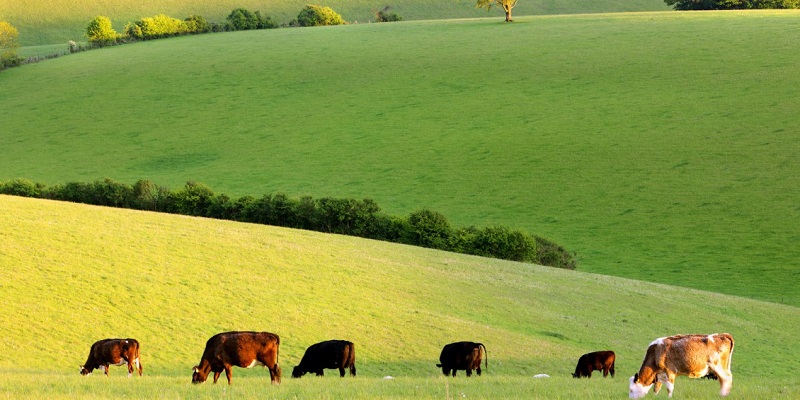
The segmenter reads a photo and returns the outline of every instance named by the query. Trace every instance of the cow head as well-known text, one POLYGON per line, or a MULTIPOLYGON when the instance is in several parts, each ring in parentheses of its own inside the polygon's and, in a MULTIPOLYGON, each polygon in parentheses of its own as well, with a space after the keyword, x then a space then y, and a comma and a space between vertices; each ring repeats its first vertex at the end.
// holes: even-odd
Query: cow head
POLYGON ((293 368, 292 374, 292 378, 299 378, 305 375, 307 373, 299 366, 297 366, 293 368))
POLYGON ((80 372, 82 376, 88 375, 92 373, 92 370, 87 369, 84 365, 80 365, 80 372))
POLYGON ((201 370, 199 366, 194 366, 193 369, 192 382, 193 384, 197 384, 205 382, 208 376, 208 372, 207 371, 205 372, 201 370))
POLYGON ((639 374, 637 373, 630 378, 629 393, 629 397, 632 399, 637 399, 645 396, 651 388, 652 384, 646 386, 642 383, 638 381, 639 379, 639 374))

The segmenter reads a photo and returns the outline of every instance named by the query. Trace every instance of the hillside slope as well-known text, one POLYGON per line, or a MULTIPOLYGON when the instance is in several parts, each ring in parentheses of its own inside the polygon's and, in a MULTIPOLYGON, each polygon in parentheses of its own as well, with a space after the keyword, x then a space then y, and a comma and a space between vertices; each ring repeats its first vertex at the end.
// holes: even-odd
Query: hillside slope
POLYGON ((206 339, 220 330, 269 330, 282 336, 281 359, 285 372, 298 361, 305 347, 319 340, 344 337, 358 343, 360 377, 437 375, 434 364, 442 344, 463 339, 482 340, 489 348, 494 376, 527 376, 544 371, 555 376, 570 376, 575 357, 589 350, 612 347, 618 355, 617 373, 625 377, 637 369, 644 348, 653 338, 676 333, 728 331, 738 339, 734 367, 739 382, 799 382, 790 365, 800 356, 796 343, 800 329, 800 309, 693 290, 523 264, 485 259, 353 238, 238 223, 11 197, 0 195, 0 299, 6 306, 0 318, 0 370, 63 373, 82 363, 89 345, 98 338, 128 335, 142 340, 148 376, 187 376, 186 371, 197 362, 206 339))
MULTIPOLYGON (((126 23, 145 17, 163 14, 182 19, 192 14, 199 14, 211 21, 222 22, 231 10, 241 7, 270 16, 277 22, 286 23, 294 19, 302 8, 310 2, 303 0, 182 0, 165 2, 161 0, 143 0, 135 2, 99 2, 91 0, 56 1, 52 0, 4 0, 0 10, 0 20, 7 21, 19 29, 21 42, 27 46, 50 44, 66 44, 68 40, 84 41, 85 27, 91 19, 98 15, 103 15, 112 19, 115 29, 121 32, 126 23)), ((377 11, 389 6, 391 11, 408 20, 467 18, 501 16, 501 12, 495 9, 490 15, 484 10, 475 9, 473 0, 447 0, 443 1, 399 0, 389 2, 373 0, 329 0, 322 2, 312 3, 331 7, 351 23, 373 21, 377 11)), ((522 0, 514 11, 515 15, 564 14, 603 12, 656 11, 668 9, 662 0, 608 0, 586 1, 562 0, 522 0)))
POLYGON ((0 180, 21 177, 48 183, 108 178, 130 183, 142 178, 175 188, 192 179, 232 196, 283 192, 293 196, 372 198, 390 213, 406 214, 424 207, 443 213, 459 226, 515 226, 552 239, 577 252, 582 270, 705 289, 800 306, 800 211, 797 207, 800 137, 796 133, 796 62, 800 54, 796 41, 797 12, 676 13, 670 12, 521 18, 513 26, 494 20, 439 21, 232 33, 161 40, 82 53, 2 72, 0 180))

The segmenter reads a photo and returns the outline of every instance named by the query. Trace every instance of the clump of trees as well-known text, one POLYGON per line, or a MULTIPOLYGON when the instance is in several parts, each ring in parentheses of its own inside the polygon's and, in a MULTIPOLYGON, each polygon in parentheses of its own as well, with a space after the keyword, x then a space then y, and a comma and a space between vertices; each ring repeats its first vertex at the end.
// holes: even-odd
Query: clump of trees
POLYGON ((0 194, 68 201, 96 205, 154 211, 287 227, 348 235, 495 258, 534 263, 575 270, 577 263, 575 255, 556 243, 520 230, 501 226, 478 228, 473 226, 462 228, 453 227, 443 214, 427 209, 418 210, 407 216, 387 215, 372 199, 313 198, 309 196, 291 198, 284 194, 266 194, 260 197, 246 196, 234 199, 224 194, 218 194, 202 183, 190 182, 180 189, 172 190, 155 184, 148 180, 140 180, 132 185, 116 182, 110 179, 98 180, 90 183, 74 182, 49 186, 23 179, 0 182, 0 194))
POLYGON ((347 24, 341 16, 329 7, 325 7, 316 5, 308 5, 301 10, 297 17, 297 25, 304 27, 338 25, 347 24))
POLYGON ((23 60, 17 55, 17 51, 20 46, 19 41, 19 34, 17 29, 6 21, 0 21, 0 70, 17 65, 23 60))
POLYGON ((380 10, 376 13, 376 17, 375 22, 391 22, 402 21, 402 17, 395 13, 389 13, 390 7, 391 6, 387 6, 380 10))
POLYGON ((673 7, 676 10, 723 10, 746 9, 793 9, 800 8, 800 0, 665 0, 666 4, 673 7))

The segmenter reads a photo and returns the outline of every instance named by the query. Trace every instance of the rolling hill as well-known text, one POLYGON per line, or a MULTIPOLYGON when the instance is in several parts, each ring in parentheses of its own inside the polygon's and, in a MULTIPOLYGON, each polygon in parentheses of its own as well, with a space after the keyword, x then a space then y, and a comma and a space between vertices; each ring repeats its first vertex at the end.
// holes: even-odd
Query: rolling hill
POLYGON ((519 18, 517 23, 505 24, 494 19, 433 21, 228 33, 160 40, 87 52, 2 72, 0 179, 24 178, 51 183, 109 178, 132 183, 141 178, 174 188, 192 180, 232 196, 283 192, 293 196, 372 198, 388 212, 406 214, 424 207, 440 211, 459 226, 500 224, 524 229, 549 238, 577 252, 582 270, 800 305, 797 201, 800 140, 796 131, 797 46, 793 46, 798 12, 760 12, 608 14, 519 18))
MULTIPOLYGON (((143 0, 135 2, 101 2, 90 0, 4 0, 0 12, 0 19, 9 22, 19 30, 22 44, 28 46, 55 44, 66 45, 68 40, 83 41, 86 24, 97 15, 107 16, 113 21, 115 29, 121 32, 127 23, 142 18, 163 14, 182 19, 193 14, 200 14, 210 21, 223 22, 232 9, 241 7, 270 16, 278 23, 287 23, 296 17, 300 10, 309 2, 305 0, 175 0, 166 2, 162 0, 143 0)), ((388 2, 373 0, 328 0, 323 2, 312 3, 331 7, 351 23, 363 23, 374 21, 376 12, 387 6, 406 20, 425 20, 455 18, 472 18, 503 14, 496 10, 489 14, 484 10, 475 9, 473 0, 447 0, 443 1, 403 0, 388 2)), ((662 0, 609 0, 587 1, 561 0, 524 0, 514 9, 515 15, 566 14, 606 12, 661 11, 669 9, 662 0)))
MULTIPOLYGON (((679 332, 729 331, 737 340, 732 398, 791 398, 798 394, 798 379, 792 368, 800 350, 785 344, 797 342, 800 312, 794 307, 664 285, 455 254, 354 238, 264 226, 4 196, 0 196, 0 297, 6 305, 0 319, 0 388, 9 398, 94 398, 129 397, 212 398, 222 396, 308 397, 327 392, 321 397, 428 398, 445 397, 445 390, 477 398, 583 397, 600 399, 624 397, 628 377, 637 369, 645 347, 653 338, 679 332), (285 374, 297 363, 305 347, 317 341, 337 337, 356 342, 359 377, 355 379, 323 378, 285 379, 281 387, 271 388, 264 370, 234 370, 234 385, 189 385, 191 366, 196 365, 206 339, 216 332, 233 329, 269 330, 281 335, 281 362, 285 374), (77 371, 94 339, 127 335, 141 340, 145 377, 126 380, 122 368, 112 367, 111 377, 81 377, 77 371), (434 365, 442 344, 465 339, 484 341, 489 353, 489 370, 480 378, 443 379, 434 365), (575 381, 569 376, 580 353, 610 347, 618 353, 617 378, 575 381), (548 382, 531 378, 539 372, 553 376, 548 382), (397 379, 390 385, 380 378, 389 375, 397 379)), ((680 379, 675 394, 695 398, 716 398, 717 383, 680 379)))

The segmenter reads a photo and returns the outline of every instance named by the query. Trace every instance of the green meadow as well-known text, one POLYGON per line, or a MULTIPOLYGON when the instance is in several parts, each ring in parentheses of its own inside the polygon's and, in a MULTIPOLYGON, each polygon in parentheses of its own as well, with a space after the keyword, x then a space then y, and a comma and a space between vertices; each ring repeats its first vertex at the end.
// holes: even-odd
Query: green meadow
MULTIPOLYGON (((627 391, 627 378, 637 370, 646 346, 656 337, 679 332, 731 332, 737 340, 733 360, 734 386, 730 399, 797 399, 800 380, 792 367, 800 355, 797 345, 800 315, 797 307, 666 285, 469 256, 362 239, 265 226, 5 196, 0 196, 0 297, 5 305, 0 317, 0 391, 4 398, 251 398, 582 398, 600 399, 623 398, 627 391), (234 369, 233 385, 207 383, 195 387, 190 382, 191 368, 198 363, 206 339, 215 333, 232 329, 267 330, 281 335, 280 361, 285 376, 281 386, 271 386, 266 369, 234 369), (330 338, 345 338, 356 342, 358 377, 341 379, 330 371, 325 377, 287 378, 308 345, 330 338), (108 336, 131 336, 141 340, 144 377, 126 378, 124 367, 112 367, 109 379, 97 373, 84 378, 77 373, 93 341, 108 336), (488 368, 483 376, 445 378, 435 366, 442 344, 463 339, 482 341, 488 349, 488 368), (606 348, 617 351, 617 377, 574 380, 570 375, 580 354, 606 348), (551 378, 533 378, 542 372, 551 378)), ((718 382, 678 378, 675 399, 718 399, 718 382)))
MULTIPOLYGON (((20 31, 20 40, 24 46, 59 44, 66 50, 68 40, 85 41, 85 29, 91 19, 98 15, 104 15, 111 19, 116 30, 121 33, 126 23, 161 14, 182 19, 193 14, 204 16, 208 21, 223 22, 228 14, 235 8, 245 8, 252 11, 259 11, 279 23, 287 23, 296 17, 309 0, 142 0, 134 2, 83 0, 3 0, 0 10, 0 21, 8 21, 20 31)), ((375 14, 386 6, 390 7, 389 12, 398 14, 405 20, 429 20, 449 18, 473 18, 491 16, 503 19, 502 10, 494 9, 490 12, 475 8, 475 0, 449 0, 437 1, 415 0, 397 0, 389 2, 370 0, 327 0, 312 3, 330 7, 339 13, 350 23, 368 23, 375 20, 375 14)), ((669 9, 662 0, 524 0, 514 10, 514 15, 566 14, 608 12, 661 11, 669 9)))
POLYGON ((225 33, 152 41, 85 52, 0 73, 1 178, 21 177, 49 184, 107 178, 130 183, 143 178, 173 188, 197 180, 231 196, 284 192, 291 196, 372 198, 389 213, 407 214, 423 207, 442 212, 457 226, 509 225, 549 238, 578 253, 579 270, 699 289, 800 306, 800 229, 797 103, 800 15, 797 11, 632 13, 521 17, 509 25, 496 18, 424 21, 225 33))

